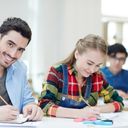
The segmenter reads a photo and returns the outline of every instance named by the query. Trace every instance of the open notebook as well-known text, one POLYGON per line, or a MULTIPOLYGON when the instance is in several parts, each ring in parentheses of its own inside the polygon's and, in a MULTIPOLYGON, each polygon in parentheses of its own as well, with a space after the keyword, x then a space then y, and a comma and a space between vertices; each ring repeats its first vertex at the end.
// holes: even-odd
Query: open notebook
POLYGON ((23 114, 21 114, 16 118, 18 119, 7 121, 0 121, 0 123, 18 123, 18 124, 26 122, 28 119, 28 115, 27 117, 23 117, 23 114))

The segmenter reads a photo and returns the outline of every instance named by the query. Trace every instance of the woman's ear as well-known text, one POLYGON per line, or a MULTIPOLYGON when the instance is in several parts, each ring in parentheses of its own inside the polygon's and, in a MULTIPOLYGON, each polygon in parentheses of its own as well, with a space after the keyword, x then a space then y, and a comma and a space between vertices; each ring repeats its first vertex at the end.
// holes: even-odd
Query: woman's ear
POLYGON ((79 55, 79 53, 77 49, 74 54, 75 54, 75 59, 77 59, 79 55))

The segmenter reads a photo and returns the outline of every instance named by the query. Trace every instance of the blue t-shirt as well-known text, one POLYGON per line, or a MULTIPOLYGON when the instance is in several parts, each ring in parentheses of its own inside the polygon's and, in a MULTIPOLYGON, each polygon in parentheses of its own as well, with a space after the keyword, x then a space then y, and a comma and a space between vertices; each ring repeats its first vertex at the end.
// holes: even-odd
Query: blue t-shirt
POLYGON ((122 69, 119 73, 115 75, 111 73, 108 67, 103 67, 101 70, 102 74, 103 72, 104 77, 108 83, 112 86, 113 86, 113 88, 124 91, 124 92, 128 92, 128 70, 126 70, 122 69))

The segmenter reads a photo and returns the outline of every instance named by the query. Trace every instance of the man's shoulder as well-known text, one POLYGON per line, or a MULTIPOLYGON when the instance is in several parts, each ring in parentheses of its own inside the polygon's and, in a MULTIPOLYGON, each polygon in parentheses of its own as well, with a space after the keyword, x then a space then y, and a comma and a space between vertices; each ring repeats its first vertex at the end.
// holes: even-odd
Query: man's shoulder
POLYGON ((105 72, 108 71, 108 67, 107 66, 103 66, 100 70, 101 72, 105 72))
POLYGON ((25 71, 27 70, 27 66, 25 64, 22 60, 19 60, 17 61, 12 65, 15 69, 25 71))
POLYGON ((101 66, 101 70, 105 70, 109 68, 107 66, 103 66, 102 68, 101 66))
POLYGON ((128 75, 128 70, 124 69, 122 69, 122 73, 123 73, 127 75, 128 75))

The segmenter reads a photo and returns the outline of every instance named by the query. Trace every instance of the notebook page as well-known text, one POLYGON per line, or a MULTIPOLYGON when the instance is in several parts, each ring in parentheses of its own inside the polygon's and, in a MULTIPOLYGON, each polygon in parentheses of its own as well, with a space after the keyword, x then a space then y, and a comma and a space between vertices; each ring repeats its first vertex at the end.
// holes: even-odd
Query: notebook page
POLYGON ((18 124, 26 122, 28 119, 28 115, 27 117, 23 117, 23 114, 19 114, 18 118, 14 120, 6 121, 0 121, 0 123, 20 123, 18 124))

